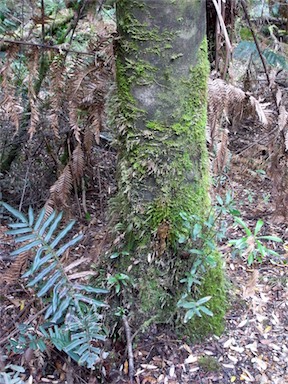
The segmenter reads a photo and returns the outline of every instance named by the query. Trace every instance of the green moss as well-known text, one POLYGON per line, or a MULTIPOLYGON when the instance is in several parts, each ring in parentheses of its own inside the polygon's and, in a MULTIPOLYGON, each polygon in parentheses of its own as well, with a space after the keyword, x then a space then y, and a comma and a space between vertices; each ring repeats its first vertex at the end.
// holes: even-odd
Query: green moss
POLYGON ((202 318, 193 318, 190 323, 189 329, 191 340, 200 340, 205 336, 211 334, 221 335, 224 330, 224 324, 223 319, 227 309, 226 290, 227 286, 223 269, 223 263, 221 255, 217 252, 214 252, 213 257, 216 262, 216 267, 210 268, 204 277, 199 289, 198 296, 201 297, 211 296, 211 300, 205 304, 209 310, 213 312, 213 318, 203 314, 202 318))
MULTIPOLYGON (((211 318, 195 319, 184 327, 180 320, 180 312, 176 305, 184 292, 184 285, 179 282, 191 268, 192 259, 179 259, 177 238, 183 224, 180 212, 204 217, 210 209, 209 189, 210 181, 205 133, 206 125, 208 63, 207 56, 207 44, 205 39, 198 50, 198 61, 189 71, 181 76, 174 73, 169 61, 171 57, 170 43, 173 47, 173 33, 146 28, 130 14, 126 14, 122 20, 121 29, 129 35, 130 40, 121 42, 120 53, 117 60, 117 81, 119 90, 114 113, 117 117, 120 150, 118 168, 119 191, 112 204, 118 220, 117 229, 121 228, 125 242, 133 252, 134 258, 122 256, 115 261, 115 270, 125 273, 129 268, 129 274, 136 283, 137 300, 127 294, 126 301, 137 308, 139 315, 138 323, 152 317, 159 322, 173 322, 179 331, 194 337, 196 333, 200 336, 210 333, 220 333, 223 326, 223 321, 225 294, 223 273, 220 255, 216 253, 217 266, 208 271, 197 297, 213 296, 207 305, 215 315, 211 318), (135 88, 148 83, 157 87, 155 99, 158 104, 154 114, 142 110, 135 93, 135 88), (169 57, 167 68, 154 66, 151 56, 145 61, 144 57, 146 53, 165 58, 169 57), (164 239, 159 238, 159 229, 163 223, 167 223, 167 232, 164 239), (142 44, 153 39, 151 45, 142 44)), ((181 56, 173 61, 182 61, 181 56)), ((148 90, 143 87, 143 92, 148 90)))
POLYGON ((240 30, 240 34, 241 40, 244 40, 253 41, 253 36, 251 30, 247 27, 242 27, 240 30))
POLYGON ((198 363, 199 365, 204 371, 209 372, 216 372, 220 370, 221 369, 221 365, 220 364, 215 357, 209 356, 203 356, 198 359, 198 363))

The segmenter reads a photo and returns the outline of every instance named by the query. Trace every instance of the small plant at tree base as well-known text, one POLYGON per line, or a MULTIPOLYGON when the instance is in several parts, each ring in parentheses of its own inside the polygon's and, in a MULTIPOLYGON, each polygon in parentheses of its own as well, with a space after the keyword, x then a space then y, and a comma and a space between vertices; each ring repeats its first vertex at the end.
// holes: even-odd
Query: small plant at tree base
POLYGON ((268 248, 263 244, 263 240, 278 242, 282 242, 282 239, 276 236, 267 235, 265 236, 260 236, 258 235, 264 223, 262 220, 258 220, 255 227, 254 232, 252 232, 245 222, 240 218, 236 216, 235 222, 244 229, 246 235, 236 240, 230 240, 229 244, 234 246, 239 254, 242 256, 247 256, 248 265, 252 265, 254 261, 262 262, 264 257, 270 255, 279 256, 278 253, 268 248))
POLYGON ((221 369, 221 365, 220 364, 215 357, 209 356, 203 356, 198 359, 198 363, 199 365, 204 371, 209 372, 215 372, 220 370, 221 369))
POLYGON ((200 299, 197 301, 187 301, 186 298, 189 295, 185 295, 178 301, 177 305, 178 307, 186 309, 187 311, 184 317, 184 323, 186 323, 195 315, 199 316, 197 317, 202 317, 202 316, 201 312, 209 316, 213 316, 213 313, 206 307, 203 304, 207 302, 211 299, 211 296, 204 297, 200 299))
POLYGON ((216 247, 214 242, 215 234, 215 220, 214 215, 210 214, 207 219, 203 222, 196 215, 189 216, 182 212, 180 214, 183 221, 186 232, 179 235, 178 242, 180 244, 197 244, 197 248, 188 248, 188 253, 197 257, 192 266, 190 271, 186 272, 185 277, 180 280, 180 282, 186 284, 186 291, 177 303, 177 308, 182 308, 186 310, 183 320, 185 324, 195 316, 202 317, 202 313, 212 317, 213 314, 204 304, 210 300, 212 296, 207 296, 199 299, 196 301, 192 299, 200 285, 203 277, 208 268, 213 268, 215 265, 215 261, 213 257, 216 247))
POLYGON ((128 283, 131 283, 131 280, 129 276, 125 274, 121 273, 118 273, 109 277, 108 278, 108 284, 109 286, 114 288, 117 295, 120 291, 122 286, 124 286, 124 287, 128 285, 128 283))
MULTIPOLYGON (((19 221, 9 225, 12 229, 7 233, 16 236, 16 242, 25 242, 22 246, 10 254, 16 256, 27 251, 35 251, 35 257, 29 269, 22 277, 28 278, 27 286, 35 289, 39 298, 44 298, 47 305, 45 316, 47 326, 39 327, 43 337, 48 339, 60 350, 64 351, 80 364, 84 364, 89 368, 93 369, 96 363, 102 358, 100 344, 105 338, 104 332, 101 322, 100 309, 107 306, 103 301, 96 299, 95 295, 107 293, 106 289, 98 288, 76 282, 71 270, 82 263, 82 259, 77 260, 66 267, 62 264, 61 257, 68 248, 74 245, 82 238, 81 234, 74 237, 66 243, 62 243, 64 238, 74 225, 74 220, 61 230, 57 231, 63 213, 57 215, 55 211, 47 218, 43 209, 36 220, 30 206, 27 219, 23 214, 2 201, 2 205, 19 221), (60 242, 61 246, 57 247, 60 242)), ((26 334, 28 341, 37 347, 36 339, 26 334)), ((88 270, 85 275, 90 275, 88 270)), ((39 347, 44 346, 40 343, 39 347)))

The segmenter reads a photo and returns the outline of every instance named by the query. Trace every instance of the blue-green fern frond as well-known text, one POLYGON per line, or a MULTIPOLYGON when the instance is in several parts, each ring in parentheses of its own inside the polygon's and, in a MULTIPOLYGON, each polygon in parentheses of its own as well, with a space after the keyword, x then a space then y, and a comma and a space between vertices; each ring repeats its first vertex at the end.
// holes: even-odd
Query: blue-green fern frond
POLYGON ((48 306, 45 314, 45 318, 49 325, 48 333, 43 329, 44 335, 51 340, 58 349, 64 351, 80 364, 86 364, 90 369, 99 361, 101 352, 100 344, 105 338, 101 321, 101 317, 98 311, 102 308, 107 306, 102 300, 98 299, 98 295, 108 293, 106 289, 94 287, 78 283, 69 278, 68 270, 78 265, 77 261, 70 267, 64 267, 61 261, 61 257, 68 248, 73 246, 82 239, 83 235, 79 234, 65 243, 64 239, 76 222, 72 221, 59 231, 59 227, 62 217, 62 213, 58 214, 54 211, 49 217, 45 218, 45 210, 42 210, 37 218, 34 217, 33 209, 29 207, 28 218, 3 201, 2 205, 19 221, 8 225, 12 228, 7 233, 14 236, 16 243, 25 243, 10 254, 16 256, 24 252, 33 251, 35 255, 30 267, 22 277, 28 279, 27 286, 34 288, 39 298, 44 298, 48 306))

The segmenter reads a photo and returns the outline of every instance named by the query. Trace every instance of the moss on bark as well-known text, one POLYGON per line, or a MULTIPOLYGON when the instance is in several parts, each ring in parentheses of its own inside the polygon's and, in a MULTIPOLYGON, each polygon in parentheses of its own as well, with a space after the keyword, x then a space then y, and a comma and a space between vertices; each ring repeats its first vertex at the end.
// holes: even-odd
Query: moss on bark
POLYGON ((123 256, 115 261, 116 272, 128 272, 135 282, 134 291, 124 293, 124 304, 137 310, 137 322, 144 322, 151 318, 160 323, 169 323, 193 337, 213 332, 220 333, 223 326, 222 320, 225 309, 225 294, 223 273, 220 255, 215 253, 216 267, 208 270, 201 288, 200 297, 211 295, 213 299, 206 305, 215 313, 212 318, 203 317, 185 325, 185 331, 180 321, 177 303, 184 293, 184 288, 180 281, 191 268, 193 258, 182 258, 177 240, 184 227, 180 212, 205 218, 211 207, 209 196, 210 181, 205 133, 206 121, 208 64, 204 22, 205 6, 202 2, 186 0, 181 2, 181 6, 168 0, 151 0, 141 3, 123 0, 118 5, 119 32, 121 37, 118 49, 117 72, 118 96, 114 113, 119 132, 118 193, 112 204, 118 220, 116 227, 125 234, 126 247, 132 251, 129 256, 123 256))

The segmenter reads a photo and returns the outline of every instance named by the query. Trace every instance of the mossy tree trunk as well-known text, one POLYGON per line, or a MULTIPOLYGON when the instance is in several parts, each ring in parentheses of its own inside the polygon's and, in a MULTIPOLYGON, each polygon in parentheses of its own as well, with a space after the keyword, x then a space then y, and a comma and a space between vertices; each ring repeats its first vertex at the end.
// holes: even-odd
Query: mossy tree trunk
MULTIPOLYGON (((208 159, 205 136, 207 96, 207 79, 209 71, 205 33, 205 0, 147 0, 143 1, 119 0, 117 4, 117 19, 119 35, 116 66, 117 84, 118 90, 112 113, 117 123, 119 151, 118 168, 118 193, 112 205, 118 220, 116 228, 122 231, 125 244, 123 253, 114 262, 115 273, 129 274, 134 283, 133 290, 124 289, 121 304, 130 308, 138 325, 152 322, 169 323, 182 330, 177 303, 187 289, 179 282, 191 268, 195 258, 190 256, 188 243, 179 245, 178 238, 185 232, 183 214, 187 216, 196 215, 204 220, 210 211, 209 189, 210 185, 208 159)), ((207 305, 214 314, 211 318, 204 315, 201 321, 197 319, 185 325, 185 333, 196 337, 212 332, 221 333, 222 321, 225 310, 225 295, 222 265, 219 254, 214 252, 215 268, 207 268, 196 297, 213 296, 207 305)))

